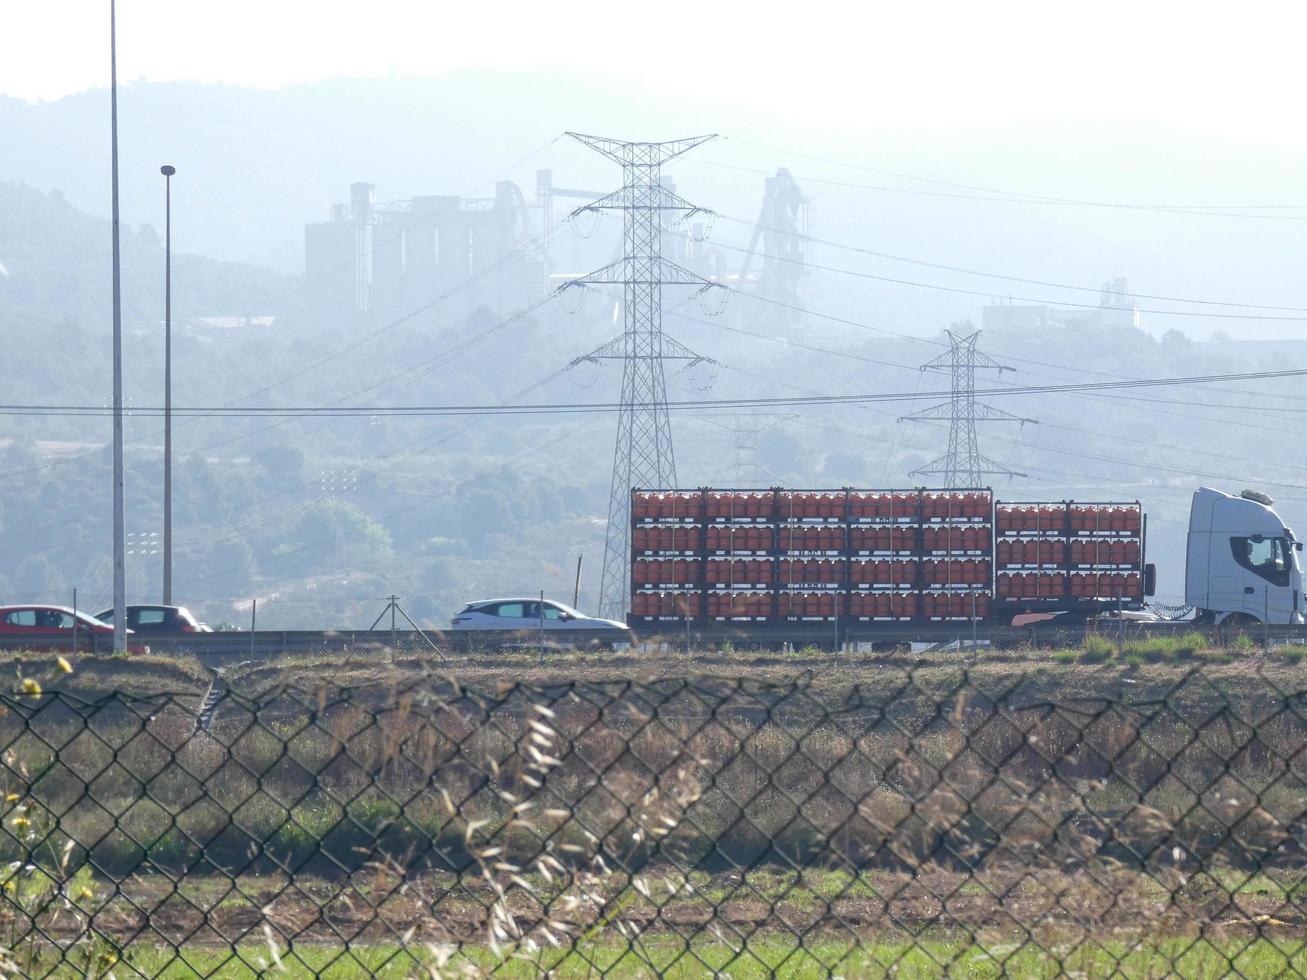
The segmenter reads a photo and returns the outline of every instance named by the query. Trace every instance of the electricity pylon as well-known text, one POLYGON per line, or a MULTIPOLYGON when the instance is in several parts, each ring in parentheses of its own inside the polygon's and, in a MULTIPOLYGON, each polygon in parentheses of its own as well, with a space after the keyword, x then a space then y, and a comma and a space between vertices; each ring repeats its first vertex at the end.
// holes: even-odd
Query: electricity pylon
MULTIPOLYGON (((976 348, 980 330, 973 330, 968 334, 946 330, 951 349, 921 367, 922 371, 950 372, 951 392, 949 401, 936 404, 899 420, 904 421, 948 420, 949 424, 949 442, 946 454, 913 471, 913 476, 939 476, 942 488, 973 488, 986 486, 988 476, 1023 477, 1027 476, 981 454, 978 443, 977 421, 1033 422, 1037 420, 1020 417, 975 399, 975 373, 977 369, 1016 370, 998 362, 976 348)), ((956 325, 971 329, 971 323, 956 325)))
POLYGON ((780 483, 780 478, 768 468, 762 465, 759 455, 759 441, 762 433, 797 418, 794 414, 754 414, 727 414, 720 416, 703 415, 699 417, 704 421, 728 431, 732 434, 733 448, 733 466, 718 476, 714 483, 725 482, 730 486, 744 488, 752 487, 759 488, 780 483))
POLYGON ((686 201, 662 183, 661 165, 716 137, 709 135, 660 143, 620 141, 572 132, 568 135, 623 166, 623 187, 573 213, 619 211, 623 214, 624 255, 619 259, 562 287, 621 286, 623 290, 624 332, 618 337, 577 361, 622 360, 623 372, 618 429, 614 455, 604 559, 601 574, 599 615, 619 617, 626 611, 629 577, 630 492, 634 488, 660 488, 676 486, 676 470, 667 405, 664 363, 673 359, 696 364, 706 360, 662 332, 662 286, 691 286, 705 292, 716 284, 662 257, 663 213, 676 213, 682 221, 709 212, 686 201))

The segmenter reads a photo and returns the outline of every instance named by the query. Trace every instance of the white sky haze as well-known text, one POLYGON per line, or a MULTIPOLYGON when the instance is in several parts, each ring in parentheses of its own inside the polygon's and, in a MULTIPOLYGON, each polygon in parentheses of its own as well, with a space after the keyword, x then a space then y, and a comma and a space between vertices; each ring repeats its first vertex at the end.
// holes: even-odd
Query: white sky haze
MULTIPOLYGON (((119 0, 119 79, 194 80, 269 88, 339 76, 425 75, 470 69, 554 69, 624 79, 657 94, 687 96, 720 105, 765 101, 777 115, 810 124, 860 129, 877 125, 935 128, 1047 120, 1144 121, 1256 142, 1303 143, 1301 116, 1307 9, 1297 4, 1107 3, 664 3, 642 7, 592 0, 547 4, 509 0, 493 4, 324 0, 119 0)), ((107 83, 107 0, 4 0, 0 49, 0 94, 46 100, 107 83)))

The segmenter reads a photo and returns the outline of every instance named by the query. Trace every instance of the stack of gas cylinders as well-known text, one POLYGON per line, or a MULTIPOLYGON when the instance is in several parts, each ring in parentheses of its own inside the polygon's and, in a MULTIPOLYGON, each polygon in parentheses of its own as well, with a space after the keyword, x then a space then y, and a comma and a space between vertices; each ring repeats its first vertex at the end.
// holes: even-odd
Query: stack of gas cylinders
POLYGON ((634 491, 631 504, 632 616, 643 621, 687 618, 775 623, 821 621, 850 617, 864 622, 983 618, 988 612, 992 579, 993 503, 989 490, 703 490, 634 491))
POLYGON ((995 506, 995 597, 1000 601, 1036 609, 1040 607, 1065 608, 1068 600, 1110 602, 1136 601, 1142 596, 1143 516, 1139 502, 1083 503, 1073 502, 1000 503, 995 506))

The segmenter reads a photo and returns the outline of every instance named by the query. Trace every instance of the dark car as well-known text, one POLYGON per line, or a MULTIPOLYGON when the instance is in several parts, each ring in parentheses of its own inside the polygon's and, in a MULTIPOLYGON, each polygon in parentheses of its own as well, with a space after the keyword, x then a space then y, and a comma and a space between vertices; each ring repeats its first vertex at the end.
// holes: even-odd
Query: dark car
MULTIPOLYGON (((207 632, 211 632, 210 628, 196 619, 187 608, 162 605, 127 605, 126 610, 127 627, 135 633, 156 635, 207 632)), ((108 609, 98 614, 95 618, 107 624, 113 624, 113 609, 108 609)))

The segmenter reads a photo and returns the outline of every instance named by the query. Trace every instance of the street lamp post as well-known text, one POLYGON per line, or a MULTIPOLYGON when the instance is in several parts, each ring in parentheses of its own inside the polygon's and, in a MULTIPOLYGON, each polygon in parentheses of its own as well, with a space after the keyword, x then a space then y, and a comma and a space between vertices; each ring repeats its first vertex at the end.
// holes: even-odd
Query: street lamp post
POLYGON ((126 652, 125 601, 125 542, 124 537, 125 507, 123 448, 122 348, 121 333, 120 243, 118 148, 116 69, 116 3, 110 0, 111 140, 112 236, 112 294, 113 446, 112 450, 113 464, 113 649, 116 654, 126 652))
POLYGON ((163 502, 163 589, 162 600, 164 605, 172 605, 172 420, 171 397, 171 235, 170 181, 176 170, 172 165, 163 165, 160 170, 165 179, 165 381, 164 404, 164 479, 163 502))

